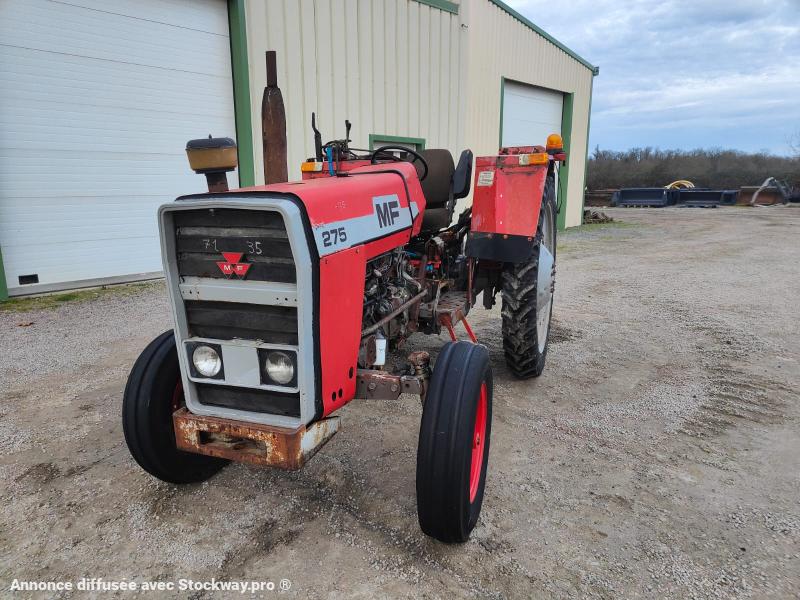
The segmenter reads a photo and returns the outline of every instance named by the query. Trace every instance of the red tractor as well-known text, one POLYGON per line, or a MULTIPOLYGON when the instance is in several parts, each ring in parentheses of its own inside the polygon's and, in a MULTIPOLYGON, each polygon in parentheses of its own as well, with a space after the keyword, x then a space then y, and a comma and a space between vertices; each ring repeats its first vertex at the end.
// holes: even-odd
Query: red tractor
POLYGON ((464 542, 475 525, 481 509, 487 469, 492 415, 492 372, 487 349, 477 341, 465 318, 482 293, 482 305, 490 309, 501 294, 503 345, 509 370, 520 378, 539 376, 545 364, 554 284, 556 241, 556 170, 565 157, 559 135, 549 136, 546 146, 503 148, 498 154, 475 160, 473 204, 453 222, 455 201, 470 194, 473 154, 466 149, 455 166, 449 150, 418 150, 388 145, 369 152, 350 148, 348 139, 322 144, 317 131, 314 158, 302 164, 302 181, 228 190, 225 172, 236 167, 236 144, 228 138, 194 140, 186 146, 192 168, 207 176, 210 193, 182 197, 159 208, 160 240, 174 327, 157 338, 141 353, 130 374, 123 398, 124 437, 139 466, 158 479, 176 484, 205 481, 231 460, 297 470, 337 432, 340 423, 335 411, 355 398, 396 399, 402 394, 417 394, 423 402, 416 468, 416 488, 419 524, 425 533, 444 542, 464 542), (439 334, 444 328, 450 336, 432 366, 427 352, 416 351, 390 369, 387 352, 395 356, 412 333, 439 334), (455 327, 461 321, 470 341, 457 341, 455 327))

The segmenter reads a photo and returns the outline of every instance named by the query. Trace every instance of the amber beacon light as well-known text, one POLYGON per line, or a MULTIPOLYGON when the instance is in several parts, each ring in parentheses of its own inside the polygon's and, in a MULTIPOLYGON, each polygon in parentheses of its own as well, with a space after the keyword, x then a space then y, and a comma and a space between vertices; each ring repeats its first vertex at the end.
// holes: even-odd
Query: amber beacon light
POLYGON ((553 154, 559 153, 563 152, 563 140, 560 134, 553 133, 548 136, 546 144, 546 149, 548 153, 553 154))

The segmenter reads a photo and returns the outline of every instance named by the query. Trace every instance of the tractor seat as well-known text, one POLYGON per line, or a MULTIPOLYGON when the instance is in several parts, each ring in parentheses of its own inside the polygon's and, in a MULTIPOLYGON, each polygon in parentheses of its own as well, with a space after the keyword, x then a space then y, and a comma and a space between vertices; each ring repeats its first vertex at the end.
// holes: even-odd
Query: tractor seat
MULTIPOLYGON (((449 201, 452 179, 455 169, 453 157, 449 150, 445 149, 420 150, 419 154, 424 158, 428 165, 428 176, 420 183, 428 208, 444 208, 449 201)), ((418 173, 421 171, 421 164, 417 162, 418 173)))
MULTIPOLYGON (((448 226, 452 219, 456 199, 465 197, 469 192, 471 180, 472 164, 472 152, 468 150, 463 151, 456 169, 452 155, 448 149, 430 149, 418 152, 428 164, 428 175, 420 184, 426 200, 426 208, 423 218, 422 231, 428 233, 437 231, 448 226)), ((418 175, 422 170, 421 165, 417 162, 418 175)))

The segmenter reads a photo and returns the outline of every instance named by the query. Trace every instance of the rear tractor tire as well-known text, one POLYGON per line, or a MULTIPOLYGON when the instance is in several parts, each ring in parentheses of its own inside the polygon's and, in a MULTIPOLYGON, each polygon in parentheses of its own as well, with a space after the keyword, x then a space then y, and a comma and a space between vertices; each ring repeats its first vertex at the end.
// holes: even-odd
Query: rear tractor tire
POLYGON ((131 454, 138 464, 151 475, 165 482, 179 484, 193 483, 205 481, 227 464, 227 460, 181 451, 176 445, 172 415, 184 402, 180 371, 174 334, 171 330, 162 334, 150 343, 135 362, 124 391, 122 412, 124 437, 131 454))
POLYGON ((555 179, 551 172, 546 178, 536 237, 535 251, 530 259, 524 262, 506 265, 502 275, 502 327, 504 352, 507 366, 514 376, 523 379, 540 376, 544 368, 547 350, 552 310, 552 298, 554 283, 556 244, 556 224, 555 179))
POLYGON ((424 533, 442 542, 466 542, 479 517, 485 488, 491 430, 493 384, 488 352, 484 346, 463 341, 447 343, 442 349, 436 361, 424 404, 419 436, 416 479, 417 502, 419 523, 424 533))

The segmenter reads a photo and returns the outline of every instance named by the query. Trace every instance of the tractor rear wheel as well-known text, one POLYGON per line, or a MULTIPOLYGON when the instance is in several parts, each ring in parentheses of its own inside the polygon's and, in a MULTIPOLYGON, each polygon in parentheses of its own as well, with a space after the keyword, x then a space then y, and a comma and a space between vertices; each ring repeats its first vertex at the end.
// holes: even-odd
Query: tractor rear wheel
POLYGON ((536 237, 536 249, 531 259, 520 263, 506 265, 502 275, 502 325, 504 353, 509 370, 518 378, 538 377, 544 369, 552 310, 556 247, 556 223, 555 178, 551 172, 546 178, 536 237))
POLYGON ((440 541, 448 543, 463 542, 467 540, 479 517, 484 493, 491 431, 492 401, 493 384, 488 352, 484 346, 463 341, 447 343, 442 349, 435 364, 425 400, 419 436, 416 479, 417 503, 419 523, 424 533, 440 541))
POLYGON ((227 464, 226 460, 181 451, 176 446, 172 415, 183 403, 183 391, 174 334, 170 329, 158 337, 149 344, 137 359, 129 376, 123 396, 123 430, 126 443, 132 456, 143 469, 160 480, 177 484, 201 482, 209 478, 227 464))

